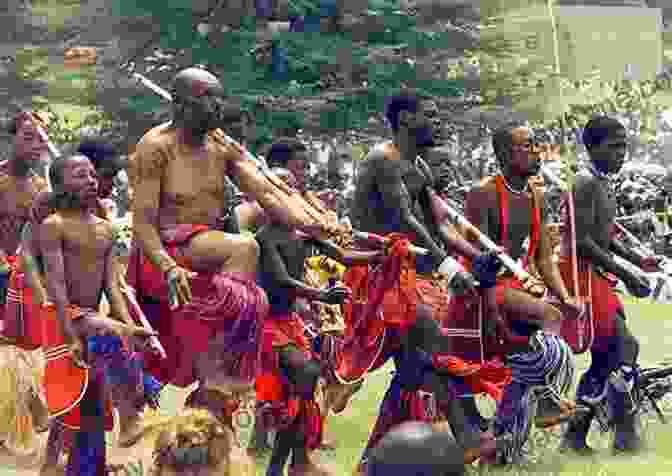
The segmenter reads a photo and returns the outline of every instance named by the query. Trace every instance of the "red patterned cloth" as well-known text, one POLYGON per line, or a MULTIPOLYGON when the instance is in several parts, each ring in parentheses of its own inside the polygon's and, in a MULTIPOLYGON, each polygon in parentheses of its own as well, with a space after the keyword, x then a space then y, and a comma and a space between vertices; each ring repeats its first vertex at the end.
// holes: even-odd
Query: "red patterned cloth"
POLYGON ((40 309, 33 304, 31 287, 26 286, 21 257, 12 256, 7 259, 11 267, 11 271, 7 293, 7 302, 3 309, 3 323, 2 336, 14 345, 25 350, 33 351, 40 348, 42 344, 42 327, 40 309))
POLYGON ((353 382, 362 378, 366 373, 383 365, 399 344, 397 333, 406 329, 414 322, 416 313, 415 308, 417 300, 415 266, 413 256, 409 251, 410 241, 398 234, 388 236, 392 241, 388 256, 381 266, 373 268, 365 266, 352 266, 344 276, 345 285, 353 292, 352 300, 343 305, 346 328, 345 336, 334 352, 334 372, 343 380, 353 382))
MULTIPOLYGON (((590 304, 590 311, 592 315, 592 324, 594 328, 594 339, 591 349, 599 351, 608 350, 610 339, 615 336, 616 325, 615 320, 618 313, 624 313, 622 301, 615 291, 609 279, 594 270, 590 263, 584 260, 579 260, 578 269, 579 291, 582 297, 588 297, 588 282, 590 281, 590 293, 592 294, 590 304)), ((573 282, 571 260, 560 260, 559 266, 563 279, 570 289, 574 288, 568 284, 573 282)))
MULTIPOLYGON (((265 293, 255 283, 253 277, 234 273, 200 273, 191 280, 192 302, 176 310, 171 310, 168 304, 168 288, 162 273, 144 257, 135 245, 130 256, 127 281, 129 285, 135 289, 138 300, 150 323, 158 333, 168 356, 164 361, 149 353, 146 358, 146 370, 162 382, 182 387, 186 387, 198 380, 206 379, 217 382, 217 376, 236 379, 252 384, 259 367, 263 323, 268 310, 268 303, 265 293)), ((162 230, 161 237, 167 251, 180 266, 191 269, 191 265, 182 258, 181 250, 195 236, 210 229, 207 225, 180 225, 170 230, 162 230)))
MULTIPOLYGON (((56 315, 56 307, 52 304, 42 306, 41 321, 43 325, 43 350, 46 362, 44 373, 43 383, 47 405, 51 417, 60 417, 59 421, 67 428, 78 431, 82 425, 82 416, 80 408, 81 401, 94 377, 92 368, 81 368, 75 365, 70 351, 65 342, 59 321, 56 315)), ((86 322, 88 316, 97 316, 97 310, 81 308, 72 304, 66 311, 66 318, 71 319, 76 331, 86 343, 85 334, 93 335, 94 331, 86 322)), ((113 427, 112 401, 106 397, 105 402, 105 431, 111 431, 113 427)))

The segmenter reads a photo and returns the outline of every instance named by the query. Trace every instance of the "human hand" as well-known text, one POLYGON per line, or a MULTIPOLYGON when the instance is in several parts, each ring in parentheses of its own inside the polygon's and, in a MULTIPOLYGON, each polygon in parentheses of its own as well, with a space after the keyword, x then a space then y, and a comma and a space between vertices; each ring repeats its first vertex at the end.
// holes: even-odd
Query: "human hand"
POLYGON ((174 310, 191 302, 192 297, 189 279, 194 277, 197 274, 179 266, 175 266, 166 273, 166 279, 169 289, 169 297, 170 309, 174 310))
POLYGON ((662 261, 661 257, 655 256, 647 256, 641 260, 639 268, 646 272, 657 272, 661 271, 660 266, 661 261, 662 261))
POLYGON ((85 369, 89 367, 86 362, 83 342, 76 334, 70 323, 68 323, 62 327, 65 343, 68 346, 73 362, 77 367, 85 369))

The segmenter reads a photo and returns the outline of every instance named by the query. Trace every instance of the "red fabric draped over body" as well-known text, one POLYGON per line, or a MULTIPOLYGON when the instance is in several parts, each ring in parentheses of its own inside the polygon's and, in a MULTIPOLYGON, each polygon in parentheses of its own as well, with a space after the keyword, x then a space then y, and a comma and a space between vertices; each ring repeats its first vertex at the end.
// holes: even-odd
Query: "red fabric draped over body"
MULTIPOLYGON (((82 368, 75 365, 68 347, 65 342, 59 321, 56 315, 56 308, 52 303, 41 307, 42 339, 44 356, 46 361, 43 382, 46 402, 51 417, 60 417, 59 421, 68 428, 78 431, 82 425, 82 417, 80 409, 80 404, 90 383, 94 378, 91 368, 82 368)), ((92 329, 87 329, 85 322, 88 316, 97 316, 97 310, 82 308, 72 305, 66 309, 66 318, 72 320, 75 329, 83 334, 90 333, 92 329)), ((105 402, 105 430, 110 432, 113 428, 112 401, 106 397, 105 402)))
MULTIPOLYGON (((455 296, 451 301, 449 311, 442 320, 443 332, 454 338, 454 353, 450 356, 439 355, 434 358, 435 365, 449 369, 453 374, 464 377, 475 393, 485 392, 497 399, 501 398, 503 389, 510 381, 510 371, 503 366, 501 359, 506 351, 483 337, 483 307, 480 301, 482 297, 475 298, 455 296)), ((500 175, 489 179, 483 186, 494 186, 498 197, 500 225, 500 244, 509 250, 508 228, 510 220, 509 200, 503 177, 500 175)), ((531 226, 528 253, 526 258, 528 262, 533 259, 538 249, 541 236, 541 209, 533 191, 531 226)), ((505 275, 497 279, 496 290, 496 300, 498 305, 503 305, 506 289, 525 289, 523 283, 514 276, 505 275)), ((462 261, 466 269, 471 269, 471 261, 464 259, 462 261)))
POLYGON ((408 249, 410 241, 398 233, 387 237, 392 240, 387 259, 380 265, 375 267, 363 266, 353 266, 347 270, 344 276, 344 282, 352 291, 352 300, 343 305, 346 328, 344 337, 336 347, 335 353, 334 371, 339 378, 347 382, 353 382, 361 379, 369 372, 381 367, 399 346, 398 334, 393 331, 402 332, 415 322, 417 297, 415 288, 416 284, 415 259, 408 249))
MULTIPOLYGON (((254 283, 254 277, 222 272, 200 273, 191 280, 192 302, 176 310, 170 310, 168 303, 168 287, 163 275, 142 253, 135 243, 130 257, 127 280, 129 285, 135 289, 138 300, 153 327, 159 334, 161 342, 168 355, 164 361, 153 355, 146 355, 146 370, 162 382, 187 387, 206 374, 211 378, 215 374, 234 378, 252 384, 260 362, 260 346, 264 319, 268 311, 268 302, 265 293, 254 283)), ((196 234, 211 230, 207 225, 180 225, 160 233, 167 252, 180 266, 191 270, 190 264, 181 255, 181 251, 196 234)))
POLYGON ((279 350, 291 345, 298 351, 303 353, 307 360, 320 358, 312 352, 310 343, 305 333, 305 327, 303 319, 296 313, 291 312, 287 314, 272 314, 267 317, 263 327, 261 372, 257 375, 255 382, 257 402, 271 402, 273 406, 271 422, 266 420, 266 424, 276 429, 285 428, 298 422, 302 432, 307 438, 306 443, 307 448, 313 450, 319 448, 322 442, 323 426, 323 419, 314 395, 310 399, 296 393, 280 367, 279 350))
POLYGON ((11 268, 8 285, 6 305, 2 308, 3 324, 1 338, 22 349, 31 351, 38 349, 42 346, 42 327, 39 308, 34 305, 32 297, 32 289, 27 285, 21 256, 9 256, 8 260, 11 268))
MULTIPOLYGON (((615 335, 615 319, 618 312, 623 313, 623 303, 614 289, 612 282, 605 276, 597 272, 588 261, 579 259, 578 266, 579 293, 583 297, 590 297, 589 308, 590 317, 588 322, 585 326, 572 328, 572 334, 567 334, 563 329, 563 337, 574 347, 583 348, 582 341, 588 343, 592 340, 590 348, 600 351, 606 350, 609 345, 609 339, 615 335), (580 332, 584 335, 574 335, 580 332)), ((559 264, 560 272, 569 290, 574 290, 574 280, 571 260, 567 258, 562 258, 559 264)))

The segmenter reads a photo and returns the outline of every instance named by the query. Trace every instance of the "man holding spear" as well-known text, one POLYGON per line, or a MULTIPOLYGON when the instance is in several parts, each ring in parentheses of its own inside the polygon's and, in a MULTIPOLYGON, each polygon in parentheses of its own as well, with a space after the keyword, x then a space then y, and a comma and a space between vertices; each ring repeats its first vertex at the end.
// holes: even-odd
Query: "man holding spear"
POLYGON ((506 355, 512 374, 512 382, 507 385, 497 411, 494 436, 511 434, 515 440, 511 450, 498 456, 492 463, 503 463, 517 460, 528 433, 530 423, 529 404, 535 386, 543 387, 551 398, 542 400, 545 404, 555 402, 555 410, 548 405, 541 407, 543 418, 538 418, 536 423, 543 426, 568 418, 574 412, 564 399, 564 394, 569 388, 573 374, 572 352, 564 341, 552 332, 540 332, 541 328, 558 332, 563 315, 560 309, 578 312, 578 306, 568 293, 556 264, 553 260, 549 234, 545 225, 545 206, 542 193, 534 188, 529 180, 540 171, 538 146, 532 131, 521 123, 511 123, 500 128, 493 136, 493 146, 502 174, 486 178, 468 194, 465 209, 469 224, 466 234, 471 239, 482 244, 490 241, 504 248, 502 259, 506 267, 493 282, 482 283, 487 319, 496 323, 493 337, 491 331, 486 342, 486 355, 506 355), (528 263, 534 263, 544 283, 535 282, 525 269, 528 263), (540 298, 547 287, 560 302, 555 306, 540 298), (504 310, 508 319, 499 312, 504 310))
POLYGON ((158 331, 169 358, 154 365, 153 374, 163 382, 187 386, 198 380, 200 388, 190 401, 207 401, 214 393, 223 397, 232 412, 236 405, 234 395, 251 390, 260 358, 260 333, 268 307, 266 296, 255 283, 259 248, 253 238, 226 233, 217 229, 218 220, 225 209, 225 177, 230 177, 243 192, 252 195, 277 221, 312 234, 326 234, 335 230, 327 224, 321 215, 281 180, 259 167, 246 150, 230 139, 219 129, 224 102, 222 85, 214 75, 196 66, 181 71, 175 78, 172 96, 144 78, 143 83, 166 98, 174 100, 173 121, 148 131, 138 144, 129 164, 129 174, 134 191, 133 213, 136 245, 129 264, 128 283, 136 289, 141 304, 158 331))

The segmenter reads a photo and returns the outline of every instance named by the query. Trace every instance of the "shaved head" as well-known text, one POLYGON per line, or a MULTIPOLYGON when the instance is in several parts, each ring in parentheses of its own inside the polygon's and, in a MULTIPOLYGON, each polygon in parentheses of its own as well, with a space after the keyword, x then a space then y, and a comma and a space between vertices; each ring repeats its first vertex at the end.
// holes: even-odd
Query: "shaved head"
POLYGON ((215 75, 204 69, 199 67, 190 67, 179 72, 174 79, 174 95, 178 98, 198 98, 206 95, 219 96, 223 96, 223 88, 220 82, 215 75))
POLYGON ((463 451, 449 433, 435 431, 429 424, 418 422, 411 422, 396 427, 385 436, 374 450, 367 466, 368 476, 461 476, 465 473, 464 456, 463 451))

